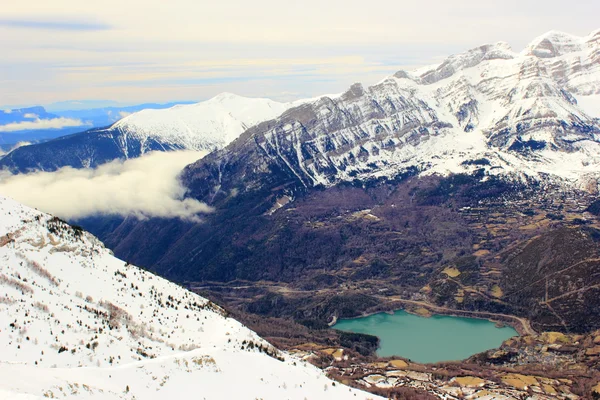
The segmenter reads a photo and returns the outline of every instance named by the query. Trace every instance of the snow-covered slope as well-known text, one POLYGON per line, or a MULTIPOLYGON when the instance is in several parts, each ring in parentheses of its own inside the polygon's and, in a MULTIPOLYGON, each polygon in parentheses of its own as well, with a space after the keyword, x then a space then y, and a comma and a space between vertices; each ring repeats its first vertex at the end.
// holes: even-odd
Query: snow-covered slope
POLYGON ((93 167, 117 159, 127 159, 139 157, 151 151, 195 150, 210 151, 222 148, 232 141, 248 128, 260 122, 274 118, 290 108, 303 102, 281 103, 261 98, 247 98, 228 93, 224 93, 206 101, 189 105, 179 105, 166 109, 147 109, 131 114, 107 128, 96 129, 21 148, 11 152, 0 161, 0 168, 6 168, 14 172, 26 172, 34 170, 50 171, 66 166, 77 168, 93 167))
POLYGON ((164 110, 144 110, 125 117, 110 128, 119 130, 131 140, 147 141, 160 138, 161 142, 172 147, 199 150, 207 150, 211 151, 226 146, 248 128, 260 122, 275 118, 296 103, 281 103, 265 98, 247 98, 229 93, 223 93, 207 101, 190 105, 180 105, 164 110))
MULTIPOLYGON (((274 170, 282 171, 305 187, 320 185, 334 185, 340 181, 367 180, 377 177, 393 177, 408 170, 426 174, 444 174, 482 170, 489 175, 500 175, 523 180, 549 180, 596 190, 600 171, 600 110, 598 100, 600 93, 600 29, 583 38, 553 31, 536 39, 521 52, 514 52, 507 43, 486 45, 449 57, 443 63, 410 72, 400 71, 368 89, 356 83, 346 93, 334 98, 324 97, 288 110, 275 120, 252 127, 229 147, 202 160, 187 169, 188 186, 194 189, 202 187, 226 190, 229 181, 236 187, 255 188, 274 170)), ((195 195, 204 197, 200 189, 195 195)))
POLYGON ((74 397, 112 399, 148 399, 187 398, 193 394, 207 399, 368 398, 373 396, 333 383, 317 368, 276 349, 207 300, 161 278, 115 258, 96 238, 55 218, 0 196, 0 399, 25 399, 74 397))

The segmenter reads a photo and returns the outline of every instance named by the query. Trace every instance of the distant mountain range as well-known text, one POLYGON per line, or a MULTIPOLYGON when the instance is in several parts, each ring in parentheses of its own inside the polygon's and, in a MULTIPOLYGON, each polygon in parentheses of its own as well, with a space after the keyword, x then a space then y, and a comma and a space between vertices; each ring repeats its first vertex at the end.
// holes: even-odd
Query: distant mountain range
MULTIPOLYGON (((132 113, 145 109, 161 109, 184 103, 179 102, 164 104, 147 103, 131 106, 115 106, 95 108, 83 108, 87 103, 81 104, 78 109, 70 110, 55 106, 58 110, 49 112, 43 107, 39 106, 16 109, 10 109, 0 110, 0 145, 5 149, 9 149, 19 142, 38 142, 81 131, 86 128, 105 127, 132 113)), ((62 106, 76 105, 71 103, 67 103, 62 106)))
MULTIPOLYGON (((0 161, 0 166, 19 172, 39 169, 51 170, 67 165, 77 167, 91 166, 117 158, 132 158, 153 150, 197 149, 212 150, 222 148, 246 131, 232 147, 207 159, 201 164, 232 168, 238 157, 255 157, 298 178, 303 186, 332 185, 342 181, 395 175, 416 167, 422 174, 445 174, 483 169, 490 175, 507 174, 519 179, 549 175, 582 187, 597 178, 600 159, 600 30, 585 37, 579 37, 559 32, 550 32, 534 40, 522 52, 515 52, 505 43, 486 45, 447 58, 443 63, 413 71, 400 71, 368 89, 356 83, 345 94, 285 104, 263 99, 247 99, 227 93, 195 105, 178 106, 165 110, 145 110, 129 116, 106 129, 97 129, 39 145, 22 147, 0 161), (247 130, 251 126, 276 117, 272 121, 247 130)), ((245 162, 239 166, 257 171, 252 164, 245 162)))
POLYGON ((33 145, 22 147, 12 152, 0 160, 0 168, 4 167, 16 172, 25 172, 33 170, 51 171, 68 165, 76 168, 91 167, 116 159, 125 159, 138 157, 150 151, 195 150, 214 150, 223 148, 248 128, 256 123, 276 117, 289 108, 299 103, 279 103, 268 99, 246 98, 228 93, 224 93, 207 101, 189 105, 179 105, 166 109, 145 109, 127 116, 107 128, 98 128, 33 145))
POLYGON ((0 126, 5 125, 10 123, 14 123, 32 120, 39 118, 42 119, 48 119, 57 118, 58 116, 54 114, 48 113, 44 108, 40 106, 25 108, 18 109, 4 110, 0 111, 0 126))
POLYGON ((58 129, 28 129, 25 127, 33 128, 36 121, 41 120, 49 121, 53 120, 57 121, 60 117, 55 114, 49 113, 41 106, 27 108, 0 110, 0 145, 4 145, 7 149, 19 142, 28 142, 50 138, 59 136, 65 132, 64 129, 76 129, 81 130, 81 123, 75 123, 78 126, 58 129))
POLYGON ((251 128, 227 148, 211 155, 186 170, 189 187, 201 187, 200 198, 212 187, 226 195, 229 189, 242 185, 246 188, 256 187, 276 170, 294 180, 302 187, 331 186, 343 181, 364 180, 386 176, 391 178, 414 168, 424 175, 482 171, 488 176, 505 175, 520 179, 548 177, 584 187, 600 176, 600 30, 582 38, 553 31, 536 39, 520 53, 513 52, 505 43, 482 46, 448 58, 441 64, 410 72, 401 71, 368 89, 357 83, 338 98, 326 97, 291 109, 276 119, 251 128))

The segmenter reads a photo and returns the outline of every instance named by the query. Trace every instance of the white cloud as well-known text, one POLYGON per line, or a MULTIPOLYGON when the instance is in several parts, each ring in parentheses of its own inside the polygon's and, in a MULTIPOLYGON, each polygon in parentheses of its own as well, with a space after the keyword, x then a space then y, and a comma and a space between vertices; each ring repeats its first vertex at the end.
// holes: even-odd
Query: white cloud
POLYGON ((10 109, 6 109, 2 111, 6 114, 11 114, 12 112, 12 110, 10 109))
MULTIPOLYGON (((49 119, 37 119, 33 121, 26 121, 11 123, 3 125, 0 125, 0 132, 10 132, 26 130, 55 129, 61 129, 67 127, 72 127, 85 126, 90 124, 84 122, 79 119, 75 119, 62 117, 49 119)), ((34 118, 32 117, 26 117, 31 114, 26 114, 25 118, 34 118)))
POLYGON ((66 219, 73 219, 96 215, 107 215, 136 216, 140 218, 153 217, 176 217, 184 219, 198 220, 198 214, 211 212, 211 208, 205 204, 193 199, 183 199, 186 190, 179 181, 178 175, 185 166, 203 157, 205 152, 181 151, 177 152, 154 152, 140 158, 124 161, 114 161, 92 169, 75 169, 66 167, 54 172, 38 172, 29 174, 13 175, 5 171, 0 172, 0 193, 27 205, 66 219))
POLYGON ((36 119, 40 117, 36 114, 32 113, 26 113, 25 115, 24 113, 24 118, 32 119, 36 119))
POLYGON ((131 112, 121 111, 119 111, 119 114, 120 118, 124 118, 132 114, 131 112))

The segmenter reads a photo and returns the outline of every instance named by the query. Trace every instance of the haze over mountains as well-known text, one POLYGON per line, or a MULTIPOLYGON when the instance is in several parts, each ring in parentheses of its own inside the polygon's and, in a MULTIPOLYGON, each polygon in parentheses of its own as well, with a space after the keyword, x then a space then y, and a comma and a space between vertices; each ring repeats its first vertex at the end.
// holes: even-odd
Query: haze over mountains
POLYGON ((77 118, 62 118, 55 114, 49 113, 42 107, 38 106, 19 109, 8 109, 0 111, 0 145, 4 149, 9 150, 18 143, 28 142, 56 137, 70 132, 74 129, 79 132, 85 124, 77 118))

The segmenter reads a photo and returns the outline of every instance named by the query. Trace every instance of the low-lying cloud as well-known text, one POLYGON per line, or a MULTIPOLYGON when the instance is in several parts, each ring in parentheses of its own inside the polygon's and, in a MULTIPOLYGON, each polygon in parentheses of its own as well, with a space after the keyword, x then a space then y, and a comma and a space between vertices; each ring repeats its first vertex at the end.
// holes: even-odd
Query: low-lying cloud
MULTIPOLYGON (((58 117, 60 118, 44 119, 36 119, 32 121, 25 121, 10 123, 4 125, 0 125, 0 132, 12 132, 26 130, 56 129, 60 129, 68 127, 76 127, 90 125, 81 120, 72 118, 58 117)), ((25 118, 33 118, 30 114, 26 114, 25 118), (26 116, 30 115, 30 117, 26 116)))
POLYGON ((193 199, 183 199, 186 191, 177 177, 185 166, 203 157, 207 152, 179 151, 177 152, 154 152, 140 158, 123 161, 114 161, 92 169, 76 169, 66 167, 54 172, 38 172, 27 174, 14 175, 6 171, 0 171, 0 194, 11 197, 24 204, 69 220, 98 215, 136 216, 140 218, 155 217, 167 217, 194 220, 199 220, 199 214, 212 212, 211 208, 205 204, 193 199))

